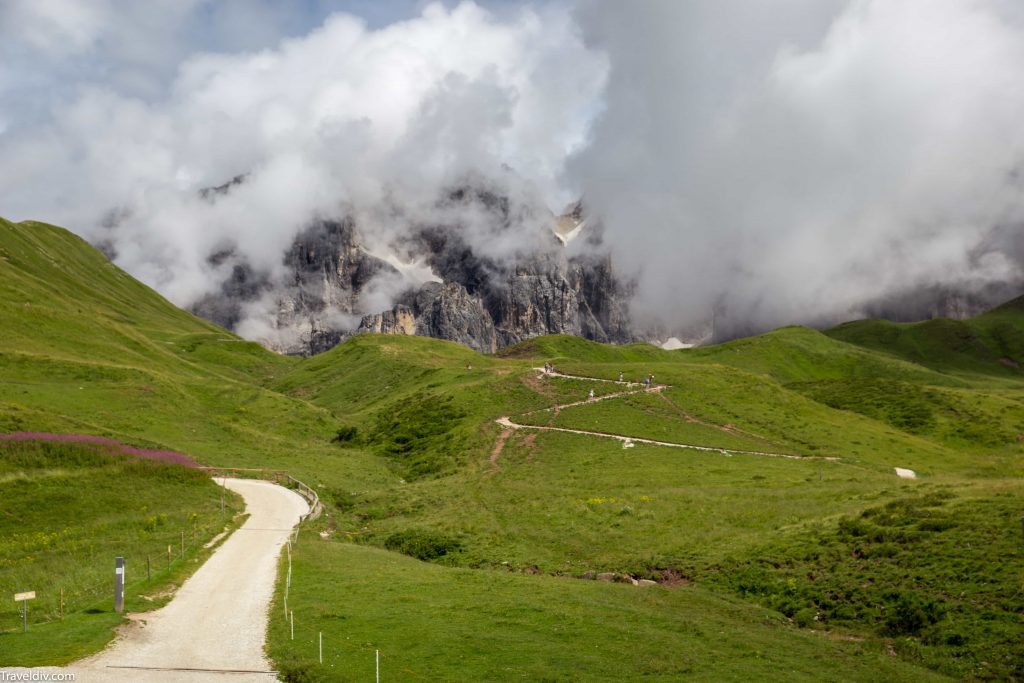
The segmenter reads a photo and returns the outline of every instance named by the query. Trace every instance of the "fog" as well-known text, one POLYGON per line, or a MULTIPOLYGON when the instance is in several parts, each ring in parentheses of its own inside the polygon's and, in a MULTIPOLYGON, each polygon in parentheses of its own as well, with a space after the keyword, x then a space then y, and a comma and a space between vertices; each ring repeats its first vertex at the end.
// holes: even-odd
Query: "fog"
MULTIPOLYGON (((294 237, 314 219, 354 216, 370 250, 389 259, 412 223, 458 224, 473 247, 492 258, 511 258, 548 230, 548 215, 580 196, 624 277, 636 280, 635 317, 640 324, 683 330, 711 319, 745 332, 791 323, 828 324, 877 310, 878 303, 933 291, 1009 293, 1023 279, 1024 15, 1012 0, 733 0, 403 4, 396 17, 325 10, 301 20, 265 3, 153 2, 144 13, 134 3, 11 0, 0 7, 0 216, 50 221, 112 248, 117 263, 183 307, 218 289, 230 265, 211 263, 210 254, 228 249, 260 271, 276 274, 294 237), (488 216, 437 205, 445 190, 470 181, 511 197, 520 210, 511 228, 496 229, 488 216), (201 194, 240 175, 245 180, 225 193, 201 194)), ((367 294, 367 306, 385 308, 406 283, 382 279, 367 294)), ((242 333, 265 334, 271 300, 253 302, 242 333)), ((410 265, 412 280, 431 278, 410 265)))
POLYGON ((1021 186, 1024 44, 1020 13, 1009 3, 966 0, 810 2, 713 1, 681 3, 588 2, 579 13, 589 47, 608 53, 611 68, 605 99, 608 108, 594 127, 588 146, 571 159, 572 174, 592 210, 603 216, 620 265, 640 273, 637 313, 685 321, 720 312, 735 325, 760 329, 792 322, 827 323, 858 315, 866 303, 887 295, 941 283, 973 292, 989 282, 1021 278, 1021 235, 1021 186))

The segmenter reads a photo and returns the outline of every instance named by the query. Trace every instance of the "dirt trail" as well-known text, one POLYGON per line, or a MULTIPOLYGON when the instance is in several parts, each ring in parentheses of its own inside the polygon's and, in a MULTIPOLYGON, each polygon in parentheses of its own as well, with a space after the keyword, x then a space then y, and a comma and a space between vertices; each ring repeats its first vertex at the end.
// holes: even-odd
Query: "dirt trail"
MULTIPOLYGON (((495 421, 505 429, 502 433, 501 445, 504 445, 508 430, 524 429, 570 433, 613 439, 623 442, 625 448, 637 443, 708 452, 715 452, 727 456, 738 454, 791 459, 837 461, 836 457, 808 456, 775 452, 734 449, 661 441, 617 434, 557 427, 515 423, 510 416, 502 416, 495 421)), ((525 415, 548 411, 557 412, 565 408, 641 393, 658 393, 672 385, 655 385, 648 388, 643 388, 618 392, 526 413, 525 415)), ((558 377, 570 379, 616 384, 631 387, 644 385, 638 383, 572 375, 554 371, 548 371, 543 368, 533 368, 538 372, 550 377, 558 377)))
POLYGON ((62 668, 4 669, 0 671, 44 673, 68 672, 76 674, 77 683, 153 681, 157 683, 193 683, 210 681, 265 682, 276 680, 263 651, 267 631, 268 613, 277 567, 277 558, 290 533, 309 506, 297 493, 268 482, 227 478, 226 487, 243 495, 250 517, 179 590, 170 603, 155 612, 132 615, 132 624, 103 652, 62 668))
POLYGON ((500 434, 490 456, 489 461, 491 465, 497 466, 497 462, 508 438, 512 435, 513 431, 512 429, 505 429, 500 434))

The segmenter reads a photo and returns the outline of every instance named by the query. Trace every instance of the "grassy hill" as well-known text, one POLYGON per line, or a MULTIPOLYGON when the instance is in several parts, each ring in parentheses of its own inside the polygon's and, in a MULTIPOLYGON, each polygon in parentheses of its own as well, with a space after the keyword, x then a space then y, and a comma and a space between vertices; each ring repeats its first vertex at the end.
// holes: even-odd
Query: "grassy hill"
POLYGON ((182 312, 111 265, 84 242, 51 225, 0 223, 0 314, 9 322, 0 338, 0 430, 89 433, 187 453, 204 464, 283 468, 317 487, 328 508, 296 548, 290 603, 296 605, 296 641, 287 638, 281 610, 272 610, 270 650, 292 680, 344 680, 372 664, 373 650, 382 649, 382 669, 402 678, 608 680, 643 674, 651 680, 785 678, 822 679, 841 660, 843 679, 1021 678, 1019 575, 1008 569, 1024 559, 1015 503, 1023 493, 1024 383, 1006 362, 1024 342, 1018 302, 965 323, 980 344, 951 345, 951 335, 925 326, 901 326, 891 345, 872 320, 821 333, 796 327, 704 349, 665 351, 649 345, 609 346, 565 336, 539 337, 486 357, 453 343, 415 337, 363 335, 310 359, 281 358, 182 312), (545 361, 567 374, 610 380, 655 376, 657 391, 537 373, 545 361), (710 447, 703 451, 612 440, 601 433, 710 447), (316 631, 325 633, 325 666, 317 665, 316 631), (895 467, 914 469, 918 479, 898 479, 895 467), (514 431, 495 422, 503 416, 525 427, 514 431), (740 450, 765 451, 790 457, 744 454, 740 450))
POLYGON ((0 647, 4 664, 34 665, 66 662, 103 647, 121 616, 114 612, 111 585, 114 557, 123 556, 126 562, 125 606, 129 611, 144 611, 165 602, 168 590, 181 581, 210 552, 202 548, 211 538, 232 525, 242 506, 240 498, 228 491, 221 511, 222 490, 200 471, 157 460, 126 456, 111 446, 86 443, 0 440, 0 591, 6 598, 0 605, 0 647), (21 633, 22 617, 11 593, 33 590, 38 597, 29 602, 29 634, 21 633))
POLYGON ((312 476, 324 471, 337 471, 340 478, 373 481, 384 474, 372 456, 355 451, 340 453, 328 443, 337 423, 329 411, 264 388, 263 384, 298 364, 296 359, 279 356, 182 311, 110 263, 102 254, 66 230, 38 223, 14 224, 0 220, 0 316, 5 321, 0 340, 0 432, 29 431, 84 433, 111 437, 137 446, 166 448, 191 454, 206 464, 293 469, 297 476, 312 476), (304 458, 296 462, 292 456, 301 452, 304 458))
POLYGON ((939 318, 917 323, 896 323, 880 320, 869 320, 850 322, 829 330, 825 334, 832 338, 908 360, 914 363, 948 374, 1020 379, 1024 374, 1024 297, 1020 297, 979 316, 962 321, 939 318))

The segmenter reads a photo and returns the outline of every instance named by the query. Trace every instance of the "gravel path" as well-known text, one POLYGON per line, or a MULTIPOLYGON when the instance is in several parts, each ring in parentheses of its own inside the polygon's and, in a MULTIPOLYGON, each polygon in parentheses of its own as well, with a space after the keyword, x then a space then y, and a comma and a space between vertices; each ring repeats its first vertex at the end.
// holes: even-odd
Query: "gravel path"
POLYGON ((186 683, 218 681, 267 683, 276 679, 264 654, 268 617, 279 554, 292 529, 308 509, 307 501, 292 491, 262 480, 226 479, 226 486, 244 497, 250 517, 179 590, 170 603, 155 612, 133 615, 133 621, 110 647, 100 653, 64 668, 4 669, 0 671, 65 672, 76 673, 78 683, 153 681, 157 683, 186 683))
MULTIPOLYGON (((803 460, 839 461, 838 457, 808 456, 785 453, 747 450, 707 446, 661 441, 610 433, 546 426, 516 423, 510 416, 503 416, 494 420, 507 430, 517 430, 522 429, 571 433, 618 440, 627 448, 639 443, 676 448, 719 453, 726 456, 737 454, 803 460)), ((618 392, 548 408, 522 413, 525 415, 562 409, 640 393, 657 393, 672 386, 655 384, 648 388, 618 392)), ((533 368, 538 372, 546 376, 605 383, 609 383, 631 387, 644 385, 638 383, 566 374, 556 371, 548 371, 543 368, 533 368)))

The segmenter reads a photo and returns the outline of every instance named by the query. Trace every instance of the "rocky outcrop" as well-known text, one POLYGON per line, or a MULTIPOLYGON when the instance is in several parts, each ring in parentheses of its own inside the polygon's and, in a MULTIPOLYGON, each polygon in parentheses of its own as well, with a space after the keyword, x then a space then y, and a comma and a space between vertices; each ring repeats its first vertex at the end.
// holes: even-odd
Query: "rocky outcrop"
POLYGON ((415 314, 409 307, 399 303, 392 310, 364 316, 357 331, 359 333, 391 334, 412 335, 417 334, 417 324, 415 314))
MULTIPOLYGON (((299 234, 283 257, 282 268, 274 273, 255 271, 231 244, 210 255, 208 267, 224 273, 220 291, 198 301, 192 308, 194 313, 258 340, 274 350, 288 354, 309 355, 325 351, 354 333, 412 334, 452 340, 485 353, 541 334, 566 333, 606 342, 626 342, 632 339, 627 308, 628 290, 615 275, 610 258, 591 248, 571 254, 569 245, 584 225, 583 207, 578 204, 561 217, 543 214, 530 202, 515 202, 493 191, 469 186, 450 191, 440 203, 435 223, 410 225, 392 252, 417 259, 441 282, 411 282, 396 266, 367 252, 353 219, 317 221, 299 234), (489 239, 514 245, 498 255, 486 246, 489 239), (383 297, 393 305, 382 312, 371 307, 383 297)), ((201 195, 213 202, 246 180, 242 175, 201 195)), ((404 267, 397 257, 387 256, 400 267, 404 267)))
POLYGON ((376 314, 368 315, 363 318, 357 332, 396 334, 415 334, 454 341, 484 353, 494 352, 498 347, 492 318, 477 298, 469 294, 464 287, 456 283, 426 283, 420 290, 406 298, 407 303, 396 304, 393 309, 376 314))

